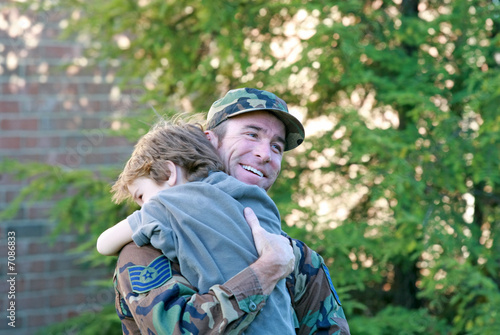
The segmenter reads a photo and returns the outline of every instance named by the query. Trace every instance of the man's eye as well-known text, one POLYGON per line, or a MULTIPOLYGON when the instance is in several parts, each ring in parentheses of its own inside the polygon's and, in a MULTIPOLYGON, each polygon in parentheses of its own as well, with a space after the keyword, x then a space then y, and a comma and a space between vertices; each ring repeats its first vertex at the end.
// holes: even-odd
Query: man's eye
POLYGON ((282 146, 277 144, 273 144, 272 146, 275 150, 276 151, 279 153, 282 153, 283 151, 282 146))

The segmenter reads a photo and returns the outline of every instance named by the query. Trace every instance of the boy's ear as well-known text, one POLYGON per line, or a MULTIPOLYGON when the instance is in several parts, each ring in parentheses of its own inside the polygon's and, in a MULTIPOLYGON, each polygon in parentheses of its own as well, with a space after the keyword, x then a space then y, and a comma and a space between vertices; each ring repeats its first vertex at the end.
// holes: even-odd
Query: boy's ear
POLYGON ((165 163, 165 169, 168 169, 170 172, 170 176, 168 180, 166 181, 170 187, 175 186, 177 183, 178 179, 180 176, 178 175, 178 171, 175 164, 172 161, 168 160, 165 163))

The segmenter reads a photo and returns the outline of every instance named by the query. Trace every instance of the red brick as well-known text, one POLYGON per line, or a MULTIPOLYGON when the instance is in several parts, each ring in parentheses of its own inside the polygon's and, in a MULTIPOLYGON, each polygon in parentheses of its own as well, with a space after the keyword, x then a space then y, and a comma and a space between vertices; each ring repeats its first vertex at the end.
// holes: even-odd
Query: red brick
POLYGON ((112 86, 111 84, 103 83, 99 84, 93 83, 87 83, 83 86, 84 88, 84 92, 89 95, 94 94, 101 94, 104 92, 108 92, 110 91, 112 86))
POLYGON ((83 283, 89 279, 84 278, 81 276, 72 276, 68 278, 69 287, 73 288, 76 287, 82 287, 83 283))
POLYGON ((16 299, 19 303, 19 309, 24 311, 28 310, 32 310, 41 309, 47 308, 48 303, 48 299, 47 294, 43 294, 43 296, 35 296, 32 294, 28 295, 23 295, 16 299))
MULTIPOLYGON (((0 112, 3 113, 8 113, 6 112, 13 113, 19 113, 20 109, 19 107, 19 103, 16 101, 0 101, 0 112)), ((9 85, 4 84, 3 86, 2 84, 2 91, 7 92, 6 90, 8 86, 9 85)))
POLYGON ((31 95, 35 95, 39 93, 39 83, 35 82, 31 82, 26 84, 26 93, 31 95))
POLYGON ((48 95, 54 95, 58 93, 61 89, 62 88, 60 83, 56 83, 51 81, 49 82, 41 83, 39 86, 39 94, 48 95))
POLYGON ((41 273, 47 270, 48 270, 48 265, 47 267, 46 261, 41 260, 39 261, 30 261, 24 262, 19 264, 18 267, 19 268, 18 273, 25 273, 23 274, 30 273, 41 273))
MULTIPOLYGON (((61 15, 56 15, 55 16, 53 12, 43 12, 44 15, 42 19, 38 19, 38 20, 43 22, 48 26, 42 31, 42 35, 45 40, 56 40, 59 35, 61 31, 58 25, 62 19, 64 19, 65 18, 61 15)), ((59 14, 58 12, 55 13, 59 14)))
POLYGON ((46 153, 41 150, 36 154, 24 154, 21 149, 18 151, 14 151, 9 154, 9 158, 28 163, 35 162, 45 162, 47 158, 47 157, 46 153))
POLYGON ((28 248, 28 253, 31 254, 39 254, 46 251, 47 249, 46 243, 34 242, 30 242, 28 248))
POLYGON ((77 305, 78 304, 84 304, 86 301, 87 295, 91 294, 88 291, 86 294, 82 293, 75 294, 71 293, 73 296, 73 298, 77 305))
MULTIPOLYGON (((27 77, 39 75, 40 74, 38 68, 39 70, 39 66, 37 62, 37 65, 27 65, 24 67, 25 71, 25 74, 27 77)), ((37 83, 36 83, 37 85, 39 84, 37 83)))
POLYGON ((73 83, 67 82, 62 84, 63 86, 62 93, 66 95, 75 95, 79 93, 79 85, 73 83))
POLYGON ((77 130, 81 124, 81 120, 79 118, 75 117, 76 118, 68 118, 54 119, 50 121, 51 125, 51 129, 56 130, 60 130, 58 129, 65 130, 77 130))
MULTIPOLYGON (((18 191, 9 191, 5 192, 5 199, 7 203, 9 203, 13 201, 19 193, 18 191)), ((2 184, 5 184, 16 185, 20 183, 12 183, 4 182, 5 175, 3 175, 2 178, 2 184)))
POLYGON ((57 257, 59 258, 61 253, 69 250, 68 246, 71 242, 58 241, 53 244, 48 242, 40 242, 31 240, 28 242, 26 242, 27 246, 26 251, 27 254, 34 255, 41 254, 45 254, 49 257, 55 257, 58 253, 57 257))
POLYGON ((20 94, 25 94, 26 92, 25 84, 16 83, 12 82, 14 83, 9 83, 8 93, 13 94, 17 94, 22 95, 20 94))
POLYGON ((117 157, 116 156, 112 154, 97 153, 95 154, 91 153, 83 157, 86 164, 109 164, 117 161, 117 157))
POLYGON ((51 81, 44 83, 39 84, 38 91, 39 89, 39 94, 54 95, 58 94, 62 94, 66 98, 69 96, 75 96, 79 91, 79 84, 68 82, 67 79, 59 77, 55 77, 52 72, 52 76, 59 79, 52 79, 57 81, 51 81))
POLYGON ((79 244, 77 241, 74 241, 74 236, 69 236, 73 239, 70 241, 66 240, 64 241, 60 241, 52 246, 51 245, 51 250, 53 250, 55 252, 63 253, 75 248, 80 245, 79 244))
POLYGON ((46 321, 47 316, 45 315, 30 315, 30 316, 28 319, 28 327, 39 327, 43 326, 47 324, 46 321))
POLYGON ((134 144, 125 138, 123 137, 106 137, 104 141, 104 145, 107 147, 115 147, 120 146, 132 148, 132 147, 134 144))
POLYGON ((53 296, 50 297, 50 307, 59 307, 70 304, 71 302, 70 300, 72 299, 71 295, 61 292, 57 295, 53 296))
POLYGON ((88 107, 87 105, 88 110, 96 112, 103 111, 108 111, 110 110, 109 106, 109 102, 105 101, 93 100, 89 100, 88 107))
POLYGON ((60 45, 56 46, 52 45, 54 46, 45 46, 42 51, 44 56, 47 58, 54 58, 58 59, 65 58, 72 58, 77 57, 81 55, 81 48, 80 48, 73 46, 64 46, 60 45))
POLYGON ((90 143, 82 133, 83 132, 79 131, 78 134, 68 137, 65 138, 65 147, 67 148, 71 148, 74 150, 67 150, 68 154, 70 152, 76 151, 76 148, 83 145, 82 142, 90 143))
POLYGON ((47 137, 43 136, 45 137, 37 137, 25 138, 22 143, 24 147, 31 148, 55 148, 60 147, 61 143, 61 138, 57 137, 47 137))
POLYGON ((30 148, 37 147, 37 138, 24 138, 23 143, 23 147, 30 148))
POLYGON ((23 279, 21 275, 20 277, 19 274, 16 278, 16 291, 19 292, 23 292, 27 291, 27 285, 28 287, 27 280, 23 279))
POLYGON ((68 242, 68 246, 67 250, 70 250, 75 248, 79 246, 80 244, 79 245, 78 241, 70 241, 72 242, 68 242))
POLYGON ((68 312, 67 310, 66 317, 68 318, 72 318, 77 316, 81 314, 81 313, 78 312, 74 310, 69 310, 68 312))
POLYGON ((2 86, 2 92, 7 95, 15 94, 19 93, 18 86, 16 86, 11 83, 7 83, 3 85, 2 86))
MULTIPOLYGON (((6 94, 8 93, 9 85, 8 83, 1 83, 0 86, 0 93, 7 95, 6 94)), ((4 108, 0 109, 0 112, 8 112, 3 110, 3 109, 4 108)))
POLYGON ((73 268, 77 268, 77 266, 75 260, 71 259, 61 259, 55 258, 49 261, 49 267, 47 270, 52 272, 59 271, 67 270, 73 268))
POLYGON ((43 152, 42 150, 38 151, 41 153, 37 154, 32 154, 22 155, 22 161, 29 163, 34 162, 45 162, 46 158, 47 160, 46 152, 43 152))
POLYGON ((51 322, 49 323, 58 323, 66 319, 67 317, 67 313, 65 312, 54 312, 56 313, 52 313, 51 318, 51 322))
POLYGON ((56 277, 58 278, 51 279, 51 288, 59 290, 60 289, 63 287, 67 287, 66 277, 56 277))
POLYGON ((46 206, 48 207, 29 207, 27 210, 27 218, 30 219, 35 219, 45 218, 49 216, 50 212, 50 206, 46 206))
POLYGON ((19 137, 4 137, 0 138, 0 149, 20 149, 21 138, 19 137))
POLYGON ((67 169, 73 169, 77 168, 83 163, 83 159, 81 155, 76 152, 77 151, 72 148, 71 147, 72 150, 64 154, 59 154, 53 157, 51 157, 50 162, 48 161, 50 164, 62 166, 67 169))
POLYGON ((99 118, 84 118, 82 123, 82 127, 86 129, 99 129, 103 123, 103 120, 99 118))
POLYGON ((37 130, 38 128, 38 121, 40 120, 33 118, 28 118, 26 119, 6 119, 1 121, 0 124, 0 129, 5 130, 37 130))
POLYGON ((85 301, 85 295, 81 293, 60 292, 59 294, 55 296, 51 296, 50 301, 50 307, 72 306, 73 306, 84 303, 85 301))
POLYGON ((53 279, 48 280, 45 278, 38 278, 30 280, 29 289, 31 291, 41 291, 50 288, 50 283, 52 280, 53 279))

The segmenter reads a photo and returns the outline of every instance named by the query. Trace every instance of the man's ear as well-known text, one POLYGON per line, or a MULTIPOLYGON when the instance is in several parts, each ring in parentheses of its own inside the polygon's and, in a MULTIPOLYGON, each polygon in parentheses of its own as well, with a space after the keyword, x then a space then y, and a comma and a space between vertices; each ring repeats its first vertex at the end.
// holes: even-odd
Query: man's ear
POLYGON ((216 136, 214 132, 210 130, 206 130, 205 133, 205 134, 207 138, 212 144, 214 147, 215 148, 217 149, 219 144, 218 141, 218 136, 216 136))
POLYGON ((177 183, 179 177, 181 177, 178 174, 178 170, 176 164, 169 160, 168 159, 165 163, 165 170, 166 168, 169 172, 170 170, 170 176, 168 180, 166 181, 170 187, 175 186, 177 183))

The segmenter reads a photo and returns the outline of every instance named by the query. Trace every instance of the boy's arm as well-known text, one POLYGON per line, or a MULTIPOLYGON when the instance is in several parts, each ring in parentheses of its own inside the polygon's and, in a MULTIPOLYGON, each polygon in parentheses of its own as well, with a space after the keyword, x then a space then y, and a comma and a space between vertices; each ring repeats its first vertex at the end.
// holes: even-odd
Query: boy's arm
POLYGON ((97 241, 97 249, 99 253, 106 256, 117 255, 124 245, 132 241, 132 230, 130 227, 127 219, 126 219, 109 228, 100 235, 97 241))

